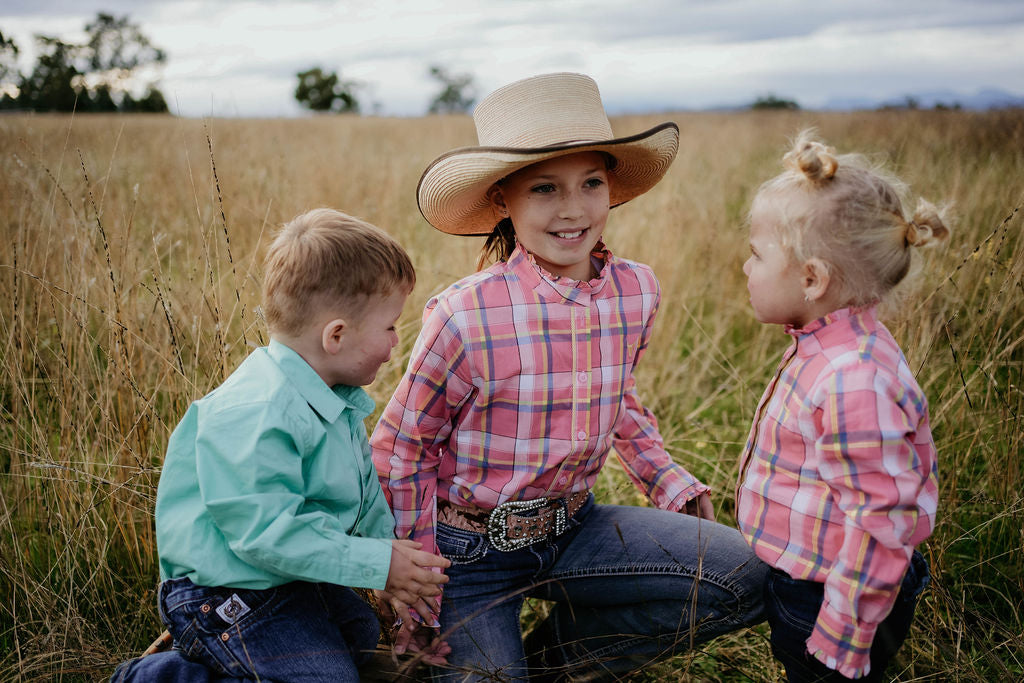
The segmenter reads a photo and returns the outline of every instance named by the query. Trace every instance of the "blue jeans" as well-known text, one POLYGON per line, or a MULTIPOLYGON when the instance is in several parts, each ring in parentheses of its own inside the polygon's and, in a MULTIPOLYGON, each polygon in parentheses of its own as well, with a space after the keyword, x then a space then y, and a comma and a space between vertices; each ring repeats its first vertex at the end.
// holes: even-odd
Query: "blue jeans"
MULTIPOLYGON (((785 572, 773 569, 767 581, 765 599, 767 616, 771 629, 771 646, 776 657, 785 667, 788 680, 792 683, 816 682, 823 683, 842 683, 850 680, 828 667, 806 652, 806 641, 811 636, 823 599, 824 587, 821 583, 790 578, 785 572)), ((882 681, 886 666, 903 642, 910 629, 918 597, 930 580, 928 565, 921 553, 915 550, 890 614, 879 624, 870 652, 870 673, 866 676, 856 680, 860 683, 882 681)))
POLYGON ((442 636, 452 647, 448 668, 434 668, 435 681, 524 680, 569 673, 600 678, 633 670, 649 662, 688 649, 713 637, 763 620, 763 587, 768 567, 757 559, 736 529, 690 516, 658 509, 594 504, 592 496, 561 536, 510 552, 494 550, 485 535, 438 524, 437 541, 441 553, 452 561, 441 609, 442 636), (555 602, 548 616, 523 641, 519 614, 526 596, 555 602))
POLYGON ((328 584, 296 582, 264 590, 197 586, 185 577, 162 582, 159 592, 160 615, 174 639, 174 650, 128 661, 117 668, 111 681, 203 681, 246 680, 311 682, 318 681, 359 681, 358 666, 368 660, 379 639, 379 624, 374 610, 350 588, 328 584))

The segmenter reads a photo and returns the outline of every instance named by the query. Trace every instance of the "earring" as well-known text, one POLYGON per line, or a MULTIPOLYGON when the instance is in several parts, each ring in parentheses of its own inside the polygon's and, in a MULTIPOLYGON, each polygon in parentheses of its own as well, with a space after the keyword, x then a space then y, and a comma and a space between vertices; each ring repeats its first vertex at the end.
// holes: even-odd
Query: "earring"
POLYGON ((812 302, 808 294, 804 296, 804 301, 808 303, 812 302))

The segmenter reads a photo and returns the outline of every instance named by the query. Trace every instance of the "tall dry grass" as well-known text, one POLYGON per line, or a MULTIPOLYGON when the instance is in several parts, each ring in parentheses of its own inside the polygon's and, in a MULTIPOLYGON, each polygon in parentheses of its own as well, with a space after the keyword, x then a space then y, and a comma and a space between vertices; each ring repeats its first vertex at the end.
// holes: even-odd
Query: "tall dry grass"
MULTIPOLYGON (((176 119, 164 117, 0 116, 0 602, 0 680, 98 680, 160 631, 153 596, 157 575, 152 510, 163 450, 170 431, 190 401, 214 387, 266 335, 258 304, 261 250, 273 228, 304 209, 330 205, 361 216, 392 232, 406 245, 418 269, 419 283, 403 317, 401 351, 370 390, 381 403, 398 380, 426 297, 472 269, 480 242, 441 235, 425 225, 415 207, 414 189, 423 166, 438 153, 475 139, 468 117, 406 120, 336 117, 285 121, 176 119)), ((1024 477, 1021 470, 1024 343, 1024 215, 1024 112, 892 112, 836 114, 797 112, 630 117, 613 121, 617 132, 634 132, 670 117, 682 125, 680 154, 666 179, 648 195, 613 211, 606 239, 616 253, 652 264, 661 279, 665 297, 653 341, 637 380, 675 456, 713 486, 720 520, 732 522, 734 467, 758 397, 787 341, 778 329, 757 325, 749 311, 741 265, 747 254, 745 214, 758 183, 776 173, 787 137, 812 124, 837 148, 879 156, 929 200, 953 200, 959 220, 947 249, 923 253, 919 271, 885 315, 929 398, 942 475, 942 504, 937 532, 923 547, 935 573, 910 637, 893 668, 897 680, 1003 681, 1024 677, 1024 477)), ((762 627, 726 638, 636 676, 636 680, 760 681, 777 677, 762 627)), ((614 464, 600 479, 599 496, 610 502, 641 502, 614 464)))

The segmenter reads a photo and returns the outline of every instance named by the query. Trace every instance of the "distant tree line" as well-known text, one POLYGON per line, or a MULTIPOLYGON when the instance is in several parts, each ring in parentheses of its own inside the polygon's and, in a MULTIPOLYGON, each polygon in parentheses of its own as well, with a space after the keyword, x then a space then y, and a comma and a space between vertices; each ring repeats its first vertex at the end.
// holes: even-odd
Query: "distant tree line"
POLYGON ((749 107, 754 110, 800 110, 799 104, 794 100, 787 99, 778 97, 772 93, 767 95, 759 96, 749 107))
MULTIPOLYGON (((365 85, 357 81, 342 79, 336 71, 328 72, 321 67, 313 67, 297 74, 298 82, 294 95, 299 104, 313 112, 360 113, 362 106, 359 92, 365 85)), ((440 89, 429 104, 427 113, 434 114, 462 113, 469 110, 476 98, 476 87, 472 75, 452 73, 441 65, 431 65, 428 74, 439 84, 440 89)))
POLYGON ((71 43, 56 37, 38 34, 35 38, 39 55, 30 73, 21 73, 18 64, 19 49, 14 40, 0 33, 0 109, 64 112, 168 112, 166 100, 153 79, 139 88, 139 73, 162 65, 166 60, 165 52, 151 44, 138 25, 131 22, 128 16, 118 17, 101 12, 85 26, 86 40, 81 43, 71 43))
MULTIPOLYGON (((794 100, 781 98, 773 94, 768 94, 759 97, 748 107, 753 110, 800 110, 800 105, 794 100)), ((916 110, 921 108, 919 100, 913 96, 907 95, 901 101, 885 103, 876 108, 881 111, 904 110, 916 110)), ((950 103, 936 102, 932 108, 937 111, 958 111, 962 109, 962 105, 958 102, 954 101, 950 103)))
MULTIPOLYGON (((907 95, 901 101, 885 103, 877 108, 882 111, 905 110, 917 110, 921 108, 921 104, 917 98, 911 95, 907 95)), ((954 101, 949 103, 939 101, 934 103, 933 109, 937 111, 961 111, 962 105, 958 102, 954 101)))

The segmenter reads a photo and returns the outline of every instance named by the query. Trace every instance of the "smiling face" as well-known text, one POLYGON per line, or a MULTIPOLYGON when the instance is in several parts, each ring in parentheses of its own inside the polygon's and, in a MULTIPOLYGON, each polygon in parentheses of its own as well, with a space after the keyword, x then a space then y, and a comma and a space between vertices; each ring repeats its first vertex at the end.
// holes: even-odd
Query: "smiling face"
POLYGON ((512 221, 517 239, 533 256, 539 265, 553 275, 579 280, 588 280, 595 275, 591 261, 591 254, 602 235, 609 211, 609 180, 604 155, 596 152, 582 152, 542 161, 515 172, 503 181, 491 195, 491 200, 499 210, 506 209, 512 221))
POLYGON ((751 255, 744 264, 743 271, 747 275, 750 300, 756 318, 763 323, 776 324, 792 324, 799 328, 814 319, 811 303, 805 300, 802 271, 799 265, 793 262, 789 253, 780 240, 777 225, 781 217, 771 201, 758 198, 754 203, 751 213, 750 244, 751 255))
POLYGON ((408 292, 398 291, 385 295, 373 295, 362 307, 360 314, 348 317, 337 348, 328 361, 330 377, 325 378, 329 385, 340 384, 352 386, 365 386, 372 383, 381 365, 390 359, 391 352, 398 342, 398 336, 395 325, 402 311, 408 292))

